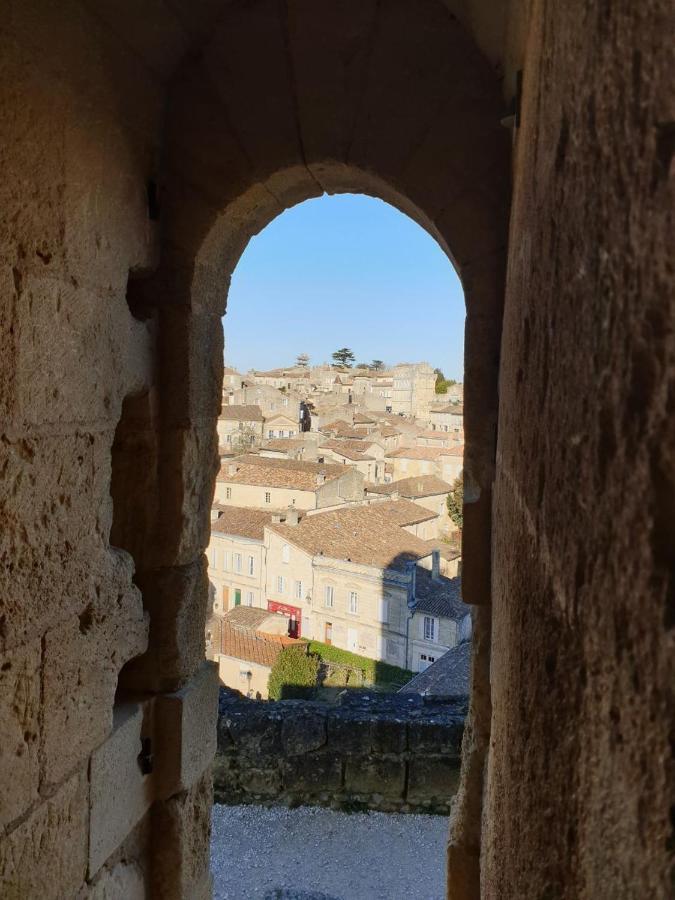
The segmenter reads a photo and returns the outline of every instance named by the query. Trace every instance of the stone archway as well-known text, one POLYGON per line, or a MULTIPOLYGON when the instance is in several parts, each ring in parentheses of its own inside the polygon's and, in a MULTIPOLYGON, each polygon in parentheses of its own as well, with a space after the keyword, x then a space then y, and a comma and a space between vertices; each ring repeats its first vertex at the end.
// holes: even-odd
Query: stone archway
MULTIPOLYGON (((134 301, 156 313, 159 327, 159 519, 154 531, 162 535, 163 549, 152 565, 163 581, 157 588, 152 570, 139 575, 153 601, 154 632, 161 641, 174 632, 177 612, 172 598, 156 599, 187 580, 193 585, 177 618, 203 621, 204 589, 200 557, 207 543, 216 451, 214 423, 220 408, 223 353, 221 324, 230 276, 249 239, 289 206, 324 193, 355 192, 380 197, 409 215, 436 239, 459 271, 466 299, 465 368, 465 515, 463 576, 465 599, 477 606, 472 719, 465 747, 465 780, 458 809, 459 878, 476 879, 483 762, 489 728, 489 624, 492 491, 497 423, 497 391, 510 189, 508 132, 499 124, 503 109, 500 80, 463 27, 437 0, 279 4, 273 0, 230 3, 205 43, 173 76, 167 109, 165 169, 160 193, 163 234, 159 269, 151 279, 134 283, 134 301)), ((196 629, 193 642, 173 638, 179 656, 194 660, 196 629)), ((142 663, 124 674, 132 686, 143 686, 142 663)), ((151 627, 149 658, 159 658, 151 627)))

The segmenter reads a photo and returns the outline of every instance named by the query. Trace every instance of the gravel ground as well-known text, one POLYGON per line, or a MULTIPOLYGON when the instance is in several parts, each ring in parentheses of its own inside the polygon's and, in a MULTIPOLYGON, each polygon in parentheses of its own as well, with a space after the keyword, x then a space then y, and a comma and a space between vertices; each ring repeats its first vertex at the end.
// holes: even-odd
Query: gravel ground
POLYGON ((302 807, 291 810, 280 807, 214 805, 211 852, 214 881, 214 900, 443 900, 445 893, 444 865, 448 823, 446 818, 438 816, 391 814, 375 812, 350 814, 317 807, 302 807))

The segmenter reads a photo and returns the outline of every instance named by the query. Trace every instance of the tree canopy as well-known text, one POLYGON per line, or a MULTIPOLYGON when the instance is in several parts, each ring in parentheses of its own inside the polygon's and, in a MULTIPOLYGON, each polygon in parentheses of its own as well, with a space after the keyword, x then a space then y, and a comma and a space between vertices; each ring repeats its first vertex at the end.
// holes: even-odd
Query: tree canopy
POLYGON ((450 518, 460 531, 463 529, 463 474, 461 471, 447 496, 446 502, 450 518))
POLYGON ((371 363, 370 368, 376 371, 379 371, 385 368, 385 364, 383 360, 375 359, 371 363))
POLYGON ((352 350, 346 347, 335 351, 332 355, 335 364, 349 369, 354 364, 355 356, 352 350))
POLYGON ((296 358, 296 365, 304 368, 308 367, 310 360, 309 354, 305 353, 300 353, 296 358))

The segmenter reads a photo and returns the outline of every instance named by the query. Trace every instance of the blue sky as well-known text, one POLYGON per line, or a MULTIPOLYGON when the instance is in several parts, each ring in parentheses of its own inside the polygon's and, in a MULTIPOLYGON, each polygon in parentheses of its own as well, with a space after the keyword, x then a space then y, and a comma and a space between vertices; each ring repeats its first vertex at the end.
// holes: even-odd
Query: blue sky
POLYGON ((461 380, 463 372, 464 301, 461 285, 451 263, 433 239, 420 226, 388 204, 366 196, 345 194, 309 200, 284 212, 248 244, 233 274, 225 321, 225 363, 242 371, 252 368, 271 368, 292 364, 299 353, 309 353, 313 365, 330 360, 331 352, 343 346, 351 347, 360 363, 378 358, 388 363, 425 360, 442 368, 446 376, 461 380))

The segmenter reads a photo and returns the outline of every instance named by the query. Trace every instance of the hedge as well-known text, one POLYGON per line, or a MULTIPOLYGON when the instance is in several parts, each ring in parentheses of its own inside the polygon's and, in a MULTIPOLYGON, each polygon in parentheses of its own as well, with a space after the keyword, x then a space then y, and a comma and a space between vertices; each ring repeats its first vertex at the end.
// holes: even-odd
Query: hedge
POLYGON ((318 656, 307 654, 305 645, 292 647, 286 647, 280 652, 271 670, 268 682, 268 690, 269 698, 274 700, 289 699, 307 699, 312 697, 316 689, 320 662, 318 656))
POLYGON ((327 662, 333 662, 361 670, 364 676, 364 681, 368 684, 376 685, 404 684, 411 680, 414 673, 406 669, 377 660, 372 659, 316 641, 310 641, 309 646, 309 652, 317 655, 327 662))

